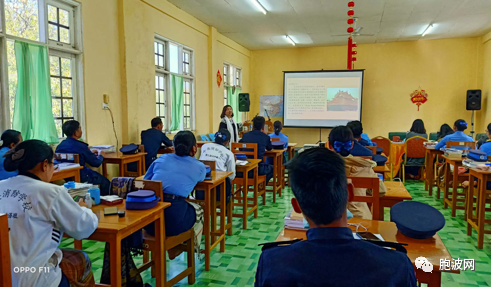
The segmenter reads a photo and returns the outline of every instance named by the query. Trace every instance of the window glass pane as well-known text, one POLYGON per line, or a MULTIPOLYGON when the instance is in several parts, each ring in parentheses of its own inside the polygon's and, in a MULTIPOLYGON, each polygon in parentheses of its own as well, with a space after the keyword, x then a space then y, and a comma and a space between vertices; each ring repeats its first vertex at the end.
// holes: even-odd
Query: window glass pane
POLYGON ((53 116, 56 117, 61 117, 61 100, 57 99, 52 99, 52 108, 53 116))
POLYGON ((155 78, 155 88, 158 89, 159 87, 159 78, 157 75, 155 78))
POLYGON ((160 116, 159 111, 160 111, 159 106, 160 105, 156 105, 156 115, 159 116, 160 116))
POLYGON ((60 37, 59 41, 65 43, 70 44, 70 34, 69 29, 64 28, 60 27, 60 37))
POLYGON ((158 90, 156 90, 155 94, 156 92, 156 103, 159 103, 160 101, 160 96, 158 95, 160 95, 158 90))
POLYGON ((58 22, 57 15, 57 8, 53 6, 49 5, 48 6, 48 21, 54 22, 58 22))
POLYGON ((179 58, 178 53, 178 46, 171 43, 169 46, 170 72, 174 73, 178 73, 179 72, 178 63, 179 58))
POLYGON ((63 136, 62 129, 62 120, 56 119, 55 118, 55 123, 56 127, 59 137, 62 137, 63 136))
POLYGON ((59 76, 60 74, 59 57, 50 56, 50 75, 55 76, 59 76))
POLYGON ((63 25, 67 27, 70 27, 69 22, 69 12, 65 10, 61 9, 59 9, 59 22, 62 26, 63 25))
POLYGON ((51 78, 51 87, 52 97, 61 97, 60 80, 59 78, 51 78))
POLYGON ((39 29, 38 0, 5 0, 5 12, 6 32, 11 35, 36 41, 39 41, 39 29))
POLYGON ((72 100, 70 99, 64 99, 63 102, 63 116, 66 117, 73 117, 73 113, 72 100))
POLYGON ((71 59, 63 58, 61 58, 61 64, 62 72, 62 76, 67 77, 71 77, 71 59))
POLYGON ((160 117, 164 117, 165 115, 165 106, 163 105, 159 105, 160 109, 160 113, 159 115, 160 117))
POLYGON ((71 97, 72 97, 71 86, 71 80, 63 79, 62 80, 62 95, 64 98, 71 97))
POLYGON ((50 40, 59 41, 58 36, 58 30, 56 25, 50 24, 49 25, 48 31, 49 33, 49 38, 50 40))
POLYGON ((159 92, 160 94, 160 103, 164 103, 165 105, 165 94, 163 90, 159 92))
POLYGON ((12 123, 14 107, 16 90, 17 90, 17 70, 15 55, 14 45, 14 41, 7 41, 7 49, 8 71, 8 87, 9 91, 10 109, 10 122, 12 123))

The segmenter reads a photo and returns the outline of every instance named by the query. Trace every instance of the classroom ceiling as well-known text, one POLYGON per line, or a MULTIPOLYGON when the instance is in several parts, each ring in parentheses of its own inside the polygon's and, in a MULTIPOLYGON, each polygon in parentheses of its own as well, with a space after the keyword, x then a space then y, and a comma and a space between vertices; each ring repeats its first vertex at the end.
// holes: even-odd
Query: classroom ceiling
MULTIPOLYGON (((298 47, 334 45, 347 45, 347 36, 335 36, 345 34, 348 27, 347 22, 348 0, 258 0, 267 11, 266 16, 256 7, 253 0, 168 0, 173 4, 207 24, 216 27, 219 32, 247 48, 253 50, 292 47, 284 35, 289 35, 296 42, 298 47)), ((356 36, 355 41, 360 44, 431 39, 480 36, 491 30, 491 0, 356 0, 354 9, 358 27, 362 27, 361 34, 373 34, 373 36, 356 36), (434 26, 424 37, 420 36, 432 22, 434 26)))

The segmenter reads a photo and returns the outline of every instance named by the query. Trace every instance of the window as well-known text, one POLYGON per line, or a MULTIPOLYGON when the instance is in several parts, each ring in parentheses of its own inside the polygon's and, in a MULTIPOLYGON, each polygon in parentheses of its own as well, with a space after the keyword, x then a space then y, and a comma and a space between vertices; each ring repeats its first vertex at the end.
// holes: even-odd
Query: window
MULTIPOLYGON (((228 88, 230 87, 241 88, 242 84, 242 77, 241 68, 228 63, 224 63, 223 79, 224 85, 224 105, 228 105, 229 104, 228 93, 228 88)), ((239 120, 241 120, 242 115, 239 113, 238 118, 239 116, 239 120)))
POLYGON ((155 63, 156 75, 156 94, 157 116, 161 118, 164 124, 164 129, 168 130, 171 126, 172 113, 171 102, 172 104, 171 76, 174 75, 183 77, 183 108, 180 129, 185 130, 194 130, 194 51, 187 47, 157 35, 154 44, 155 63))
POLYGON ((228 104, 228 93, 227 89, 229 81, 228 80, 229 71, 230 67, 228 64, 224 64, 223 73, 223 77, 224 95, 224 106, 228 104))
POLYGON ((82 83, 82 65, 81 58, 83 54, 81 28, 81 4, 72 0, 0 0, 0 7, 4 7, 4 28, 0 32, 0 45, 1 59, 7 60, 0 63, 6 73, 2 75, 0 99, 2 103, 9 103, 6 107, 2 105, 0 113, 7 113, 7 117, 0 118, 0 128, 4 129, 11 128, 17 87, 17 68, 14 45, 15 39, 47 47, 49 56, 50 79, 52 102, 52 110, 59 137, 63 137, 61 126, 67 120, 75 119, 81 122, 84 127, 82 83), (8 99, 4 99, 1 95, 8 95, 8 99))

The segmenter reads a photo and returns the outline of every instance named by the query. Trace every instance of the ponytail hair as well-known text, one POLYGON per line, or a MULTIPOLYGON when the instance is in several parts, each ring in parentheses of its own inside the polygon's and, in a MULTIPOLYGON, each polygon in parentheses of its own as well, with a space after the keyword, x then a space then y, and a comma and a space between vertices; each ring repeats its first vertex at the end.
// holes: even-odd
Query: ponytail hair
POLYGON ((350 128, 346 126, 339 126, 330 131, 329 138, 329 142, 336 152, 342 156, 345 157, 349 155, 353 146, 354 139, 353 134, 350 128))
POLYGON ((27 172, 35 168, 38 164, 48 160, 49 164, 53 162, 54 153, 52 148, 48 144, 43 141, 37 140, 27 140, 19 144, 4 155, 5 158, 4 165, 5 170, 11 172, 18 170, 20 174, 27 172))
POLYGON ((215 143, 223 145, 225 142, 230 141, 231 137, 231 136, 230 132, 226 129, 220 129, 215 135, 215 143))
POLYGON ((458 119, 454 124, 458 131, 465 131, 463 130, 467 129, 467 123, 462 119, 458 119))
POLYGON ((16 145, 20 142, 21 138, 21 133, 15 130, 5 130, 2 134, 0 140, 1 138, 2 143, 2 147, 6 147, 10 148, 10 146, 13 142, 14 145, 16 145))
POLYGON ((280 131, 281 133, 282 127, 282 123, 279 121, 275 121, 274 124, 274 131, 275 135, 279 135, 280 131))
POLYGON ((193 147, 196 146, 196 139, 193 133, 189 131, 181 131, 176 134, 176 135, 173 140, 173 147, 174 145, 176 155, 181 156, 189 156, 193 147))

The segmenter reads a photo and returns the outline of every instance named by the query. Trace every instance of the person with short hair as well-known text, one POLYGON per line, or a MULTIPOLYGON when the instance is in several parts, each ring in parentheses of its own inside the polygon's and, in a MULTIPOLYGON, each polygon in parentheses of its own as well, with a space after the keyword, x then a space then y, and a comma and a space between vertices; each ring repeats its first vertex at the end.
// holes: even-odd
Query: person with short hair
POLYGON ((23 141, 21 133, 15 130, 7 130, 2 133, 1 137, 2 145, 0 149, 0 180, 4 180, 17 175, 18 173, 16 170, 11 172, 6 171, 4 167, 4 159, 5 161, 4 154, 13 148, 18 144, 23 141))
POLYGON ((141 132, 141 143, 144 147, 146 152, 145 159, 146 169, 148 169, 153 162, 157 159, 157 155, 160 148, 161 148, 162 144, 169 148, 173 151, 174 149, 171 141, 166 135, 163 131, 163 123, 160 117, 156 117, 151 120, 151 128, 147 130, 141 132))
MULTIPOLYGON (((211 161, 215 162, 217 171, 226 171, 233 172, 233 174, 226 178, 226 201, 229 202, 231 195, 231 190, 232 182, 235 178, 236 174, 236 169, 235 156, 227 147, 230 141, 231 135, 228 130, 224 129, 220 129, 215 135, 215 142, 211 143, 206 143, 201 147, 201 151, 200 160, 211 161)), ((196 196, 199 200, 204 199, 203 191, 199 190, 196 192, 196 196)), ((218 186, 216 191, 217 195, 217 200, 220 200, 220 194, 221 186, 218 186)))
MULTIPOLYGON (((274 133, 270 133, 269 136, 272 139, 278 139, 283 142, 285 143, 284 148, 288 148, 289 140, 288 136, 282 133, 283 126, 281 122, 279 121, 275 121, 273 125, 274 127, 274 133)), ((285 164, 287 159, 287 154, 286 150, 283 154, 283 164, 285 164)), ((271 158, 267 158, 267 163, 269 164, 273 164, 273 159, 271 158)))
POLYGON ((363 127, 361 122, 359 121, 351 121, 349 122, 348 122, 347 126, 352 130, 354 138, 363 146, 377 146, 370 139, 367 134, 363 133, 363 127))
MULTIPOLYGON (((257 116, 252 120, 253 124, 253 130, 249 132, 245 133, 240 141, 242 143, 257 143, 257 156, 256 158, 261 160, 258 167, 258 175, 266 175, 266 184, 270 181, 273 176, 273 166, 263 161, 266 150, 270 151, 273 149, 270 137, 266 134, 264 129, 265 125, 265 118, 261 116, 257 116)), ((251 179, 253 176, 252 171, 248 175, 251 179)), ((241 177, 243 176, 240 173, 236 176, 241 177)))
POLYGON ((307 230, 307 240, 294 243, 288 246, 264 247, 258 263, 255 283, 255 287, 279 286, 416 286, 416 281, 414 267, 406 254, 396 251, 387 249, 362 240, 354 239, 353 232, 348 226, 346 207, 348 203, 348 191, 344 160, 339 155, 325 148, 315 148, 305 151, 292 159, 287 166, 289 170, 291 187, 293 193, 292 204, 295 211, 302 214, 309 224, 310 229, 307 230), (353 276, 353 270, 356 270, 356 276, 353 276))
POLYGON ((453 130, 449 125, 445 123, 440 128, 439 132, 437 132, 437 141, 438 141, 444 138, 444 137, 448 135, 453 134, 454 131, 453 130))
POLYGON ((406 136, 406 140, 416 136, 422 137, 428 139, 428 135, 425 128, 424 123, 421 119, 415 119, 411 127, 409 132, 407 132, 406 136))
POLYGON ((440 149, 446 147, 446 142, 449 141, 458 141, 473 142, 474 140, 473 138, 469 136, 464 134, 464 130, 468 129, 467 128, 467 124, 466 121, 462 119, 458 119, 454 124, 453 131, 454 129, 454 133, 446 136, 438 142, 438 143, 435 147, 435 149, 439 150, 440 149))
MULTIPOLYGON (((377 166, 376 162, 371 160, 355 156, 352 152, 353 148, 356 144, 356 140, 354 140, 351 129, 345 126, 337 126, 329 133, 329 148, 339 154, 344 158, 346 165, 346 175, 350 177, 373 177, 377 176, 373 169, 373 168, 377 166)), ((350 202, 348 208, 355 218, 372 219, 372 214, 366 202, 350 202)), ((386 187, 383 181, 379 179, 379 196, 381 197, 385 195, 386 191, 386 187)), ((354 191, 355 195, 366 196, 368 191, 366 188, 355 188, 354 191)))
POLYGON ((221 120, 219 126, 219 130, 224 129, 228 130, 231 135, 231 140, 230 138, 229 144, 238 142, 239 140, 237 123, 234 122, 234 118, 233 108, 229 105, 225 105, 222 110, 222 112, 220 116, 221 120))
POLYGON ((85 182, 100 186, 101 195, 109 195, 110 181, 102 175, 86 166, 88 164, 93 167, 97 168, 101 166, 105 154, 102 150, 99 154, 96 150, 92 151, 88 148, 88 144, 80 140, 82 136, 82 131, 80 123, 75 120, 69 120, 62 125, 62 129, 67 138, 58 145, 56 149, 56 153, 79 154, 79 164, 83 167, 80 171, 81 182, 85 182))
MULTIPOLYGON (((180 131, 175 136, 173 140, 173 145, 175 149, 175 153, 164 154, 155 160, 145 174, 144 180, 150 180, 161 181, 163 186, 163 200, 172 204, 164 210, 165 216, 165 228, 166 236, 176 236, 193 228, 195 232, 195 246, 199 247, 200 242, 203 229, 203 209, 197 204, 187 202, 186 199, 194 189, 197 183, 203 181, 206 175, 206 168, 204 164, 196 159, 197 147, 196 139, 193 133, 189 131, 180 131)), ((182 248, 178 247, 169 251, 169 258, 173 259, 182 252, 182 248)), ((154 235, 154 225, 150 224, 144 228, 149 234, 154 235)))
POLYGON ((486 153, 488 157, 491 156, 491 123, 487 125, 486 132, 485 130, 488 139, 480 146, 480 150, 486 153))
POLYGON ((9 231, 5 231, 9 235, 11 267, 17 267, 35 268, 37 272, 16 272, 12 269, 12 286, 37 286, 41 287, 72 286, 94 286, 94 280, 89 257, 80 250, 60 250, 59 245, 65 233, 78 240, 88 238, 96 229, 99 221, 97 217, 80 198, 77 204, 70 196, 65 187, 49 183, 55 170, 54 163, 54 154, 52 148, 43 141, 35 140, 27 140, 19 144, 5 154, 4 166, 7 171, 19 171, 18 175, 0 182, 0 188, 3 192, 0 202, 0 213, 8 214, 9 231), (38 272, 40 268, 45 268, 46 272, 38 272), (80 272, 70 272, 75 268, 80 272))

